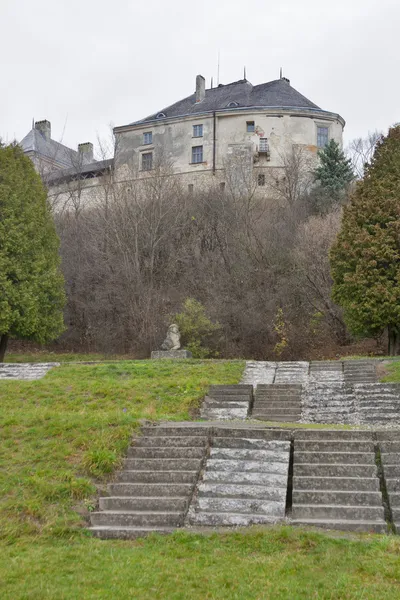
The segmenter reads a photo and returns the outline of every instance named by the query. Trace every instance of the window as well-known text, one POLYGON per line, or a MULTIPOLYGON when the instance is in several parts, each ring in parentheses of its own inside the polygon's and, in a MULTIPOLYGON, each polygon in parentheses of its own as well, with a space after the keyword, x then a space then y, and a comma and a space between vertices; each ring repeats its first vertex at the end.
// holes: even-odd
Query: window
POLYGON ((247 128, 247 132, 249 133, 253 133, 255 130, 255 122, 253 121, 248 121, 246 122, 247 128))
POLYGON ((143 171, 147 171, 152 170, 153 153, 152 152, 142 153, 142 169, 143 171))
POLYGON ((203 137, 203 126, 202 124, 200 125, 194 125, 193 128, 193 137, 203 137))
POLYGON ((322 127, 318 126, 317 129, 317 144, 318 148, 323 148, 328 144, 329 138, 329 128, 327 127, 322 127))
POLYGON ((258 186, 265 186, 265 174, 259 174, 258 177, 258 186))
POLYGON ((192 194, 194 190, 194 184, 188 184, 188 190, 189 194, 192 194))
POLYGON ((167 117, 166 116, 166 114, 162 112, 161 112, 157 114, 156 117, 158 119, 167 117))
POLYGON ((202 163, 203 161, 203 146, 195 146, 193 147, 192 148, 192 160, 191 162, 196 164, 198 163, 202 163))
POLYGON ((143 144, 145 145, 152 144, 152 132, 145 132, 143 135, 143 144))
POLYGON ((268 139, 264 137, 265 138, 261 137, 259 141, 259 152, 261 153, 265 153, 269 152, 268 139))
POLYGON ((237 102, 233 101, 232 102, 228 102, 230 103, 226 106, 229 108, 237 107, 240 105, 237 102))

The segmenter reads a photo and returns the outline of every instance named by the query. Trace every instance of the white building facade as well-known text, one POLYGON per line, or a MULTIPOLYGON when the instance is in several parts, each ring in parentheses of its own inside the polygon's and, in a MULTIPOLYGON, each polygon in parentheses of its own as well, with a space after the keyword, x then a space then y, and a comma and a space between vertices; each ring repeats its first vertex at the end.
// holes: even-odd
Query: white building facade
POLYGON ((295 90, 286 78, 255 86, 244 80, 206 90, 204 77, 196 76, 196 93, 143 120, 113 129, 116 139, 115 178, 120 181, 153 176, 160 161, 168 163, 175 174, 181 176, 182 181, 192 189, 217 182, 224 186, 228 165, 241 160, 253 174, 258 184, 262 186, 269 173, 283 166, 284 156, 295 146, 300 147, 313 158, 332 138, 342 147, 342 136, 345 123, 340 115, 321 109, 295 90))

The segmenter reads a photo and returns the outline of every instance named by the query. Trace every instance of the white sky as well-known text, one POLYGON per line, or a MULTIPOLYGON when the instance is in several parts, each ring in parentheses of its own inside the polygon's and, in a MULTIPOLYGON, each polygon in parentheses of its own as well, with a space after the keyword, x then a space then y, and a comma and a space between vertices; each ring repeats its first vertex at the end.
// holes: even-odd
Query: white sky
POLYGON ((0 74, 0 136, 6 141, 21 140, 31 128, 32 120, 49 119, 52 124, 52 137, 74 148, 80 143, 109 137, 110 125, 123 125, 144 117, 194 92, 196 74, 204 74, 209 88, 211 75, 216 82, 218 50, 221 56, 220 83, 227 83, 243 78, 243 65, 247 66, 247 77, 254 85, 278 78, 280 65, 295 88, 322 108, 341 114, 346 121, 345 142, 370 130, 383 129, 400 120, 399 36, 400 0, 282 0, 272 3, 265 0, 202 0, 196 3, 185 0, 112 0, 0 0, 1 69, 0 74))

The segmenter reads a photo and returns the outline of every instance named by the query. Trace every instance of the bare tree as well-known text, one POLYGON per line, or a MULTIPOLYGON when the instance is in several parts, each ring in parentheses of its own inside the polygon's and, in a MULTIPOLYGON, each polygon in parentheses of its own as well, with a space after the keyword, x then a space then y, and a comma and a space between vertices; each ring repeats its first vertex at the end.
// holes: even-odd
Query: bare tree
POLYGON ((361 179, 363 177, 366 164, 370 163, 372 157, 377 143, 382 137, 383 133, 376 130, 372 132, 368 132, 367 136, 363 138, 359 137, 352 140, 346 148, 346 154, 351 160, 352 166, 357 179, 361 179))

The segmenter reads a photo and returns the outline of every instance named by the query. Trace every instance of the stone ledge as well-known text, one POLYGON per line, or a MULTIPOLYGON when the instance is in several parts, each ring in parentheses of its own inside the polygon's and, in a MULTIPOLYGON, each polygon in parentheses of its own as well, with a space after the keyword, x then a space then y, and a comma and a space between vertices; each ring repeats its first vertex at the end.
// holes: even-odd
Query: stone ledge
POLYGON ((192 358, 192 352, 185 350, 171 350, 167 351, 151 351, 151 359, 187 359, 192 358))

